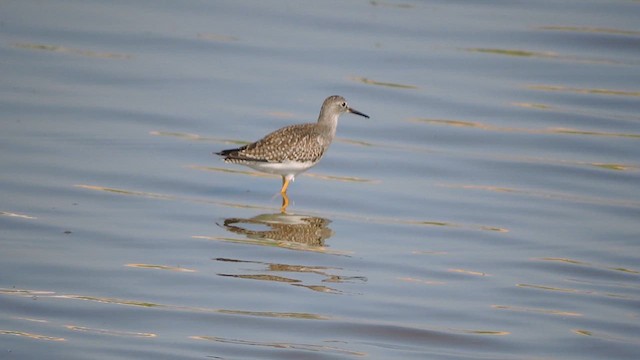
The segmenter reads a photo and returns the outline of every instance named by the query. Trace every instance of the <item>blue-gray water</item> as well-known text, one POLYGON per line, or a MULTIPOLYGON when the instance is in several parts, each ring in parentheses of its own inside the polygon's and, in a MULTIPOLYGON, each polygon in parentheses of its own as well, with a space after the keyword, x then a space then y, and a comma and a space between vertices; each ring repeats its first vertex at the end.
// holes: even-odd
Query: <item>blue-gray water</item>
POLYGON ((640 346, 640 2, 628 0, 506 1, 33 1, 8 0, 0 8, 0 359, 637 359, 640 346), (283 125, 314 121, 324 97, 338 93, 372 119, 342 115, 336 141, 321 163, 290 186, 288 215, 280 215, 279 179, 224 163, 211 153, 254 140, 283 125))

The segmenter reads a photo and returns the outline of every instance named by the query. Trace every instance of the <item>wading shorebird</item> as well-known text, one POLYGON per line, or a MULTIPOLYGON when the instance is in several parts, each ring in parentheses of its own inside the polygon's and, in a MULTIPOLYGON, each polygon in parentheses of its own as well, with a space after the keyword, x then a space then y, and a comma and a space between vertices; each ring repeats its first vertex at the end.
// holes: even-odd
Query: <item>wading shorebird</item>
POLYGON ((269 134, 255 142, 238 148, 223 150, 216 154, 224 157, 225 163, 241 164, 262 172, 279 175, 283 178, 281 192, 283 199, 281 211, 285 212, 289 202, 286 192, 290 182, 295 180, 295 176, 309 169, 317 164, 326 152, 335 137, 339 115, 347 112, 370 118, 366 114, 350 108, 343 97, 335 95, 329 97, 323 102, 318 119, 316 123, 298 124, 284 127, 269 134))

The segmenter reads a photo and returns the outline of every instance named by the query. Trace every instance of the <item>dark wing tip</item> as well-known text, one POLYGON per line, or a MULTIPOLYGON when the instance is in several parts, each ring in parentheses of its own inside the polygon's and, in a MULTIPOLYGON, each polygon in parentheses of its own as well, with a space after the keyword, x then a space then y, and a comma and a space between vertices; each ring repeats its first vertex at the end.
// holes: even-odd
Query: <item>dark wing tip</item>
POLYGON ((249 157, 241 155, 239 152, 245 148, 239 148, 237 149, 231 149, 223 150, 219 152, 214 152, 214 154, 224 157, 224 160, 238 161, 243 162, 268 162, 268 159, 262 159, 249 157))
POLYGON ((214 152, 214 154, 221 156, 227 157, 237 155, 237 153, 245 149, 248 146, 242 146, 242 147, 230 149, 226 149, 218 152, 214 152))
POLYGON ((223 150, 218 152, 214 152, 212 153, 221 156, 226 156, 235 151, 237 150, 235 149, 226 149, 228 150, 223 150))

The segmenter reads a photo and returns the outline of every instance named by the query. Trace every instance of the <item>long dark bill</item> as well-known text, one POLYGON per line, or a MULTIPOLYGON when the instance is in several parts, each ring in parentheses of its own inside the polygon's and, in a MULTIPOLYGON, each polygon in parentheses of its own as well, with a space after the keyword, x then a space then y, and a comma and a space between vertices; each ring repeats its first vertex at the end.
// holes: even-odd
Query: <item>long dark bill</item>
POLYGON ((351 108, 348 108, 348 112, 365 117, 366 118, 370 118, 369 116, 363 113, 351 108))

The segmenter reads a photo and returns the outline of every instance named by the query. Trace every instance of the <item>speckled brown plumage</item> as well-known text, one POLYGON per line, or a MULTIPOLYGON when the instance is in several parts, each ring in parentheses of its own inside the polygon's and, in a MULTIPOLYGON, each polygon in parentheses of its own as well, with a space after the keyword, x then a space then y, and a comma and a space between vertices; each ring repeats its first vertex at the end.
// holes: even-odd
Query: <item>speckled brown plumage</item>
POLYGON ((327 130, 320 128, 317 123, 311 123, 307 124, 300 124, 288 126, 275 131, 269 134, 260 140, 236 149, 224 150, 218 154, 225 157, 225 162, 230 163, 241 164, 249 162, 276 162, 295 161, 317 163, 322 157, 331 141, 326 134, 327 130))

